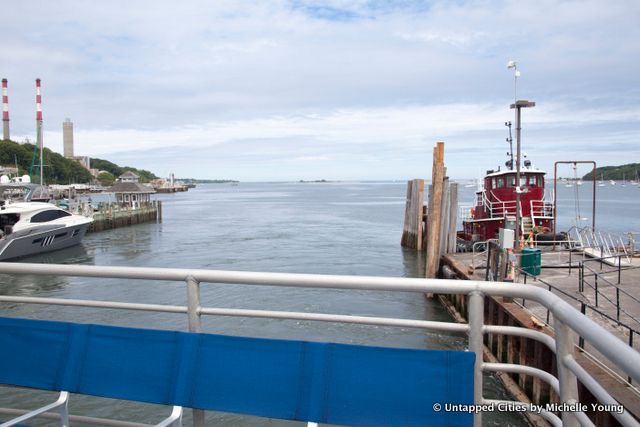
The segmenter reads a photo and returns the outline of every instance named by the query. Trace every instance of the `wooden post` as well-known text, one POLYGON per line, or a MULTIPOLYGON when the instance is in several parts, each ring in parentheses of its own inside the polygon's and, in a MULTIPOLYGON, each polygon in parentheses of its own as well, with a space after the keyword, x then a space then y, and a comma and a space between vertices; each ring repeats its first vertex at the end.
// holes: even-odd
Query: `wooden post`
MULTIPOLYGON (((440 235, 439 250, 439 259, 446 253, 446 249, 448 237, 449 221, 450 195, 450 187, 449 178, 446 176, 444 176, 443 183, 443 193, 441 207, 440 211, 441 213, 440 235)), ((445 169, 445 175, 446 173, 446 167, 445 169)))
POLYGON ((420 251, 423 249, 422 240, 422 215, 424 200, 424 179, 415 179, 408 182, 407 187, 407 194, 405 212, 405 219, 401 241, 401 245, 410 248, 420 251))
POLYGON ((441 211, 443 191, 444 167, 444 142, 438 142, 434 148, 432 175, 432 193, 429 202, 427 248, 427 255, 426 278, 435 278, 438 272, 439 260, 440 239, 441 211))
POLYGON ((458 198, 458 184, 453 182, 450 186, 450 198, 449 221, 447 253, 456 253, 457 235, 457 230, 458 198))

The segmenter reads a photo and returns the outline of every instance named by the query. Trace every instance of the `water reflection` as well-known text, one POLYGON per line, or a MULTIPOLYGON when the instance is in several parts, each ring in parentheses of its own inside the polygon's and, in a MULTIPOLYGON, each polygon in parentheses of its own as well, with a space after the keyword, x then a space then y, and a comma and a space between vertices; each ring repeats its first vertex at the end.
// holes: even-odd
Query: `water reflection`
POLYGON ((425 277, 426 265, 426 251, 417 251, 403 247, 402 248, 402 260, 404 272, 404 277, 425 277))
POLYGON ((28 263, 61 264, 94 264, 94 256, 91 250, 86 248, 82 243, 71 247, 54 251, 21 258, 17 261, 28 263))
POLYGON ((0 276, 0 294, 4 295, 21 296, 41 296, 63 288, 68 284, 68 279, 62 277, 50 276, 20 275, 8 275, 4 274, 0 276))

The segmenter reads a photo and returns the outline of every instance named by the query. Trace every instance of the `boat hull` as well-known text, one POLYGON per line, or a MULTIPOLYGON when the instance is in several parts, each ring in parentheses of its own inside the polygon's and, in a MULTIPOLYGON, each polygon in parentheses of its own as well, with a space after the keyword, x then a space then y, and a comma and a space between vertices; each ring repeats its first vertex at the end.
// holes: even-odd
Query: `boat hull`
POLYGON ((82 240, 91 222, 80 224, 64 227, 57 227, 34 231, 22 236, 16 234, 16 236, 10 235, 3 239, 0 244, 0 261, 1 261, 58 250, 79 244, 82 240))

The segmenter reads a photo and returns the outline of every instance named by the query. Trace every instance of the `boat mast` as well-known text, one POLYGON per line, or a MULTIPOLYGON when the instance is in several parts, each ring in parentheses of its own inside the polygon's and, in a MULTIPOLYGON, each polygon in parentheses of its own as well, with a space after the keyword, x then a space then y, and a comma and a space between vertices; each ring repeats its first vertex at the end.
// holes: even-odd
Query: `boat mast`
POLYGON ((516 219, 515 242, 519 242, 520 238, 521 208, 521 193, 523 192, 520 186, 521 156, 521 109, 533 107, 535 106, 535 102, 531 102, 526 100, 518 100, 509 107, 516 110, 516 143, 517 147, 516 162, 516 219))

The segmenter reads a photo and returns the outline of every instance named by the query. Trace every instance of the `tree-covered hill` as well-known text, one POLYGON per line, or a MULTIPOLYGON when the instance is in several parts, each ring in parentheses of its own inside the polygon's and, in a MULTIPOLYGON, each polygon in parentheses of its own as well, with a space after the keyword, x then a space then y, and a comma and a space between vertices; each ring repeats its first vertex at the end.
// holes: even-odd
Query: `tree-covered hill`
MULTIPOLYGON (((598 167, 596 170, 596 180, 635 180, 640 177, 640 163, 633 163, 619 166, 610 166, 598 167)), ((583 176, 582 180, 593 180, 592 173, 591 172, 583 176)))
MULTIPOLYGON (((44 159, 43 176, 45 184, 91 183, 93 179, 92 175, 76 161, 67 158, 44 147, 44 159)), ((35 145, 28 143, 21 144, 4 139, 0 143, 0 166, 18 166, 18 175, 31 174, 32 182, 39 182, 39 149, 34 151, 35 145)), ((139 175, 143 183, 156 178, 152 172, 131 167, 122 167, 105 160, 91 158, 91 168, 108 171, 116 177, 129 170, 139 175)))
POLYGON ((116 178, 126 171, 131 171, 135 173, 140 176, 140 182, 148 182, 153 179, 159 178, 151 172, 146 170, 139 169, 127 166, 121 167, 109 161, 101 159, 95 158, 91 158, 91 167, 102 171, 103 170, 108 172, 112 174, 116 178))
MULTIPOLYGON (((45 184, 89 183, 93 179, 90 173, 77 162, 66 158, 59 154, 52 151, 45 147, 44 150, 44 159, 43 176, 45 184)), ((4 140, 0 142, 0 165, 7 166, 18 166, 18 174, 23 175, 31 173, 32 182, 39 182, 39 177, 40 173, 39 168, 39 150, 35 149, 36 145, 28 143, 20 144, 12 141, 4 140)))

